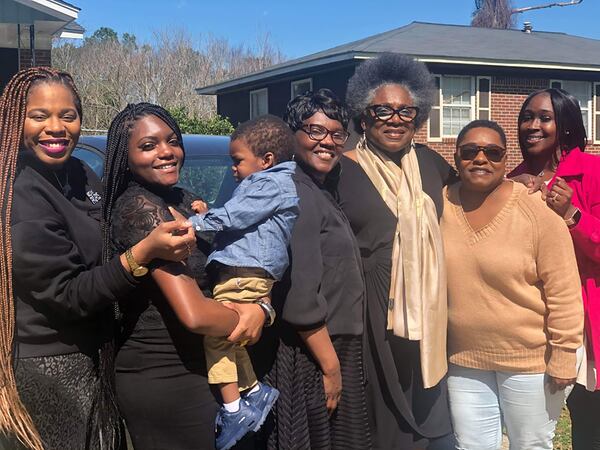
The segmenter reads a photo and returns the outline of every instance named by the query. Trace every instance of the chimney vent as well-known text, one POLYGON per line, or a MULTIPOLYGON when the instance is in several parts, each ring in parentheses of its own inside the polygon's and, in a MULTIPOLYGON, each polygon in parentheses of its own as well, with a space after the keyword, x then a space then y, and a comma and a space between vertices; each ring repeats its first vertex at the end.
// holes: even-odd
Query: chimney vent
POLYGON ((523 29, 522 31, 529 34, 530 33, 532 32, 533 28, 533 27, 531 23, 532 22, 526 21, 523 24, 523 29))

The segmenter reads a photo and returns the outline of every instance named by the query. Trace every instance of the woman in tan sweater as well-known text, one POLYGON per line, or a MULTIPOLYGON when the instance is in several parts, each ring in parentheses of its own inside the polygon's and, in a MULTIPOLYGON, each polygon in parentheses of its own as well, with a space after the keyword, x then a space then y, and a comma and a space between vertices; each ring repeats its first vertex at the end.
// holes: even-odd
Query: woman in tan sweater
POLYGON ((564 221, 546 207, 538 195, 527 195, 527 188, 504 178, 506 166, 506 138, 504 132, 494 121, 475 121, 466 126, 458 136, 455 159, 461 182, 448 188, 444 196, 445 205, 441 223, 447 262, 449 317, 448 335, 450 408, 459 447, 471 450, 501 448, 502 421, 506 426, 512 449, 551 449, 555 426, 565 398, 565 388, 576 380, 576 351, 582 341, 583 317, 579 276, 572 243, 564 221))

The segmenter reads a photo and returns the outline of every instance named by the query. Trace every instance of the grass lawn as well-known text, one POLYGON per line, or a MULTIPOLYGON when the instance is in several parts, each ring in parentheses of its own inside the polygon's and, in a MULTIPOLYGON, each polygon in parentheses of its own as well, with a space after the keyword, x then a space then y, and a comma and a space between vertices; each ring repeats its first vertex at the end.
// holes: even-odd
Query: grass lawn
POLYGON ((571 441, 571 426, 570 419, 568 411, 566 407, 564 407, 560 418, 559 419, 556 430, 556 435, 554 439, 554 450, 572 450, 571 441))

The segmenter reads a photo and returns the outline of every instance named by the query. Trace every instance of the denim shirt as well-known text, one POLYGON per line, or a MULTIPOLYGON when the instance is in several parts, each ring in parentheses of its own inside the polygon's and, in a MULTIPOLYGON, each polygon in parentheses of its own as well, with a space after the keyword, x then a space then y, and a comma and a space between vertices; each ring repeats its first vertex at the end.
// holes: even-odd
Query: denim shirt
POLYGON ((217 231, 215 242, 216 247, 209 257, 208 262, 217 261, 227 266, 261 268, 270 273, 275 280, 280 280, 289 264, 288 247, 293 226, 299 212, 297 192, 292 178, 297 164, 291 161, 278 164, 273 167, 253 174, 244 179, 235 190, 232 197, 223 207, 212 209, 203 214, 197 214, 190 219, 196 231, 217 231))

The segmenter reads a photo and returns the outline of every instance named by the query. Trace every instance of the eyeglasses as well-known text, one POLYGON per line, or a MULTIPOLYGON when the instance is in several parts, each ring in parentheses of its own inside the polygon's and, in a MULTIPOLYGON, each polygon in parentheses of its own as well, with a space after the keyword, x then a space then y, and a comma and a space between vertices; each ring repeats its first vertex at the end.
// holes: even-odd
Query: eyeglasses
POLYGON ((403 106, 397 109, 394 108, 388 105, 372 105, 366 108, 369 111, 378 119, 382 121, 387 121, 391 120, 396 113, 400 119, 404 122, 410 123, 414 121, 417 116, 419 112, 419 108, 414 106, 403 106))
POLYGON ((299 129, 308 135, 310 139, 320 142, 330 135, 334 143, 338 145, 343 145, 347 140, 350 134, 346 131, 331 131, 324 127, 320 125, 312 124, 314 125, 305 125, 299 129))
POLYGON ((500 162, 506 153, 506 149, 496 145, 492 144, 484 146, 479 146, 475 144, 465 144, 458 147, 460 159, 466 161, 474 160, 480 152, 483 152, 486 158, 491 162, 500 162))

